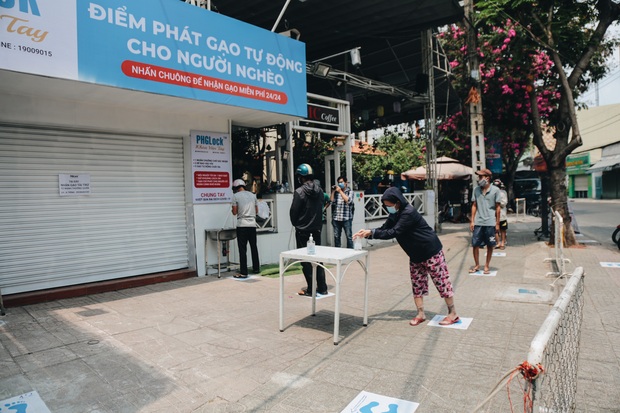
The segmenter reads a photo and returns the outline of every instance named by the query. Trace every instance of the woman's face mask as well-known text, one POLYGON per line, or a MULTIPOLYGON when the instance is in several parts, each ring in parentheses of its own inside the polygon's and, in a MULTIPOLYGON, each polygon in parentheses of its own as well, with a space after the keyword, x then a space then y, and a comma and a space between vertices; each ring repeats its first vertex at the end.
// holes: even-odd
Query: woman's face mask
POLYGON ((338 183, 338 186, 342 189, 346 188, 345 187, 345 184, 343 182, 339 182, 341 183, 338 183))
POLYGON ((394 207, 396 206, 386 206, 387 211, 391 214, 395 214, 397 211, 398 210, 394 207))

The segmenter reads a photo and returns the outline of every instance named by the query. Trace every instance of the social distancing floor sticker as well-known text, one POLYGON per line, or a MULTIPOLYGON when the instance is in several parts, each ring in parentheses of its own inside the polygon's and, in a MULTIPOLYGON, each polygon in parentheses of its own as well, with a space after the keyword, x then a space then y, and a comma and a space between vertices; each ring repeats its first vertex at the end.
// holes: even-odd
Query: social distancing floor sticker
POLYGON ((404 400, 372 393, 365 391, 361 391, 340 413, 412 413, 416 411, 419 406, 419 403, 404 400))
POLYGON ((495 270, 489 271, 488 275, 487 273, 486 275, 482 269, 472 273, 469 273, 470 275, 479 276, 493 277, 497 275, 497 271, 495 270))
MULTIPOLYGON (((492 253, 492 257, 506 257, 506 252, 501 252, 495 251, 492 253)), ((486 258, 487 254, 485 251, 485 256, 486 258)))
POLYGON ((443 320, 446 316, 446 315, 437 314, 429 321, 428 326, 435 327, 448 328, 466 330, 474 319, 470 318, 459 317, 459 321, 457 323, 445 326, 439 324, 439 322, 443 320))
MULTIPOLYGON (((327 292, 329 293, 325 295, 319 294, 317 294, 316 299, 318 300, 326 298, 333 296, 335 296, 335 294, 331 292, 327 292)), ((312 298, 312 296, 302 296, 300 297, 308 298, 312 298)))
POLYGON ((237 281, 247 281, 261 278, 258 276, 253 275, 249 275, 245 278, 232 276, 226 277, 237 281))
POLYGON ((600 263, 602 267, 611 268, 620 268, 620 262, 600 262, 600 263))
POLYGON ((0 401, 0 413, 51 413, 51 412, 40 397, 37 391, 31 392, 0 401))

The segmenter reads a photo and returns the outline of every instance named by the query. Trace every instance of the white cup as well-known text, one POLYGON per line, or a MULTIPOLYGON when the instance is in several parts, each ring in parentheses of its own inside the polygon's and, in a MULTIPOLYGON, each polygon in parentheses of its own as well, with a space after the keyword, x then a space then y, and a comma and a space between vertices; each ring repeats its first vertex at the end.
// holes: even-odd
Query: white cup
POLYGON ((362 250, 362 239, 360 238, 356 238, 354 241, 354 250, 362 250))

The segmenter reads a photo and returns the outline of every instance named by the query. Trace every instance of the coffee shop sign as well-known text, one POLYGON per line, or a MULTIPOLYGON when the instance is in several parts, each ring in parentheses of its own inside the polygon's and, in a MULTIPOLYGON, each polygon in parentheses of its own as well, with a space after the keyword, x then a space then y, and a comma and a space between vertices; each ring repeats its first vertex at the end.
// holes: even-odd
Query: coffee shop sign
POLYGON ((338 111, 337 109, 321 106, 310 104, 308 106, 308 120, 329 124, 334 125, 338 125, 339 122, 338 111))

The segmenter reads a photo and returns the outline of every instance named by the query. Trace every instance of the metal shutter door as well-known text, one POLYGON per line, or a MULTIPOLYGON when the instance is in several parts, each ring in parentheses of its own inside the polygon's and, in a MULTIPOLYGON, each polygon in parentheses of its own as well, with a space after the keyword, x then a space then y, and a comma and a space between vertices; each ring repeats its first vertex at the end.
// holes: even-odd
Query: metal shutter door
POLYGON ((184 200, 183 138, 124 135, 65 130, 37 129, 0 125, 0 286, 4 294, 23 292, 179 269, 188 267, 187 227, 184 200), (90 174, 91 195, 59 196, 59 174, 90 174))
POLYGON ((576 175, 574 178, 574 190, 577 191, 588 191, 589 177, 589 175, 576 175))

